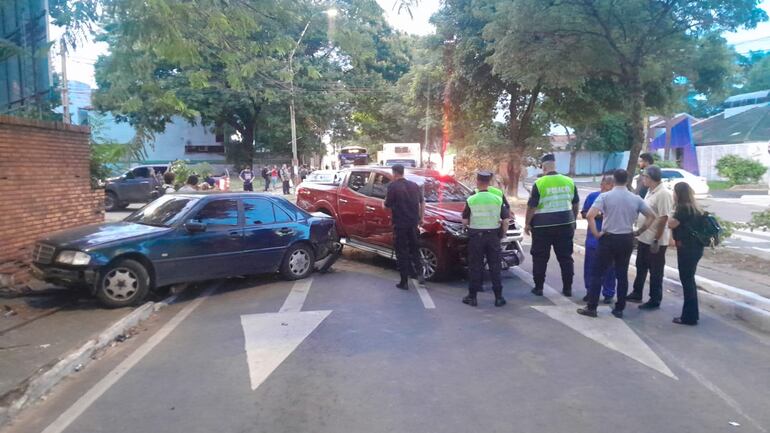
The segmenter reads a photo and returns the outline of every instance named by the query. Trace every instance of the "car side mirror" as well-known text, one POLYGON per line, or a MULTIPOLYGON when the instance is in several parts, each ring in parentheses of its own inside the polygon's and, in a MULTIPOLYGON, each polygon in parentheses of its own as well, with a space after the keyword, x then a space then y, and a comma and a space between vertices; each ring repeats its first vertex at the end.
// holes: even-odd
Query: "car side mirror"
POLYGON ((185 229, 190 233, 196 233, 205 232, 206 230, 206 225, 203 223, 198 221, 190 220, 191 221, 187 221, 184 225, 185 229))

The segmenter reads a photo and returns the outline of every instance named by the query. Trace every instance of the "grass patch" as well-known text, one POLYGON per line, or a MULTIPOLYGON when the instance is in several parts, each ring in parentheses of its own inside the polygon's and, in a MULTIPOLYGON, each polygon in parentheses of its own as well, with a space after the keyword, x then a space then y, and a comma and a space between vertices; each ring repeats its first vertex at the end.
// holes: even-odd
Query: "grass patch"
POLYGON ((727 181, 709 181, 707 182, 709 187, 711 191, 718 190, 726 190, 732 187, 733 185, 731 182, 727 181))

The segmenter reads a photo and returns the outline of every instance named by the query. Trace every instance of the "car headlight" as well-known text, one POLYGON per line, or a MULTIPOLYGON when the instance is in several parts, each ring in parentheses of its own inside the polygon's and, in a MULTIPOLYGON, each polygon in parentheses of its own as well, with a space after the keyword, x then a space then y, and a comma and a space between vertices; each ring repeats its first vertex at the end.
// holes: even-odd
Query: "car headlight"
POLYGON ((83 252, 70 250, 62 251, 57 257, 56 262, 62 264, 77 266, 84 266, 90 264, 91 256, 83 252))
POLYGON ((452 235, 458 237, 463 237, 467 235, 467 231, 465 227, 462 223, 453 222, 442 220, 441 224, 444 229, 452 235))

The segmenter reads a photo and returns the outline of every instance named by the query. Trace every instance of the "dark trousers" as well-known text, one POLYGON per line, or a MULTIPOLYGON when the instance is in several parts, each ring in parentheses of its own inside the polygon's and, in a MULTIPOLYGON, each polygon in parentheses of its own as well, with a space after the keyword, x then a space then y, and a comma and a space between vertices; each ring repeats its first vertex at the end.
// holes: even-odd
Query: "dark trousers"
POLYGON ((469 293, 473 296, 482 289, 483 284, 484 262, 485 257, 488 265, 494 293, 496 297, 502 296, 501 270, 501 243, 499 230, 481 230, 475 231, 471 229, 469 233, 468 255, 469 269, 469 293))
POLYGON ((268 177, 263 177, 265 183, 264 188, 265 193, 267 191, 268 191, 270 184, 270 178, 268 177))
MULTIPOLYGON (((584 280, 586 291, 590 289, 591 276, 595 267, 598 266, 598 248, 591 248, 587 247, 585 250, 584 274, 584 280)), ((602 295, 607 298, 611 298, 615 296, 616 277, 614 267, 610 267, 604 275, 602 282, 602 295)))
POLYGON ((571 290, 572 286, 574 273, 573 246, 575 228, 574 224, 547 227, 536 227, 532 229, 532 239, 531 254, 533 258, 533 277, 536 288, 542 289, 544 285, 547 267, 551 252, 552 246, 560 266, 563 285, 563 289, 571 290))
POLYGON ((395 227, 394 230, 396 258, 402 284, 410 277, 415 278, 423 272, 421 262, 419 251, 418 230, 416 226, 412 227, 395 227))
POLYGON ((598 304, 601 287, 602 279, 605 274, 610 267, 614 267, 617 280, 617 300, 614 309, 622 311, 625 307, 628 288, 628 269, 631 255, 633 251, 633 242, 634 238, 632 233, 624 234, 614 234, 606 233, 599 239, 598 258, 598 263, 595 267, 591 276, 591 281, 588 296, 587 309, 596 310, 598 304))
POLYGON ((285 195, 290 194, 290 181, 286 180, 284 180, 283 182, 282 180, 283 190, 283 194, 285 195))
POLYGON ((246 191, 252 191, 253 193, 253 183, 251 182, 244 182, 243 186, 243 190, 246 191))
POLYGON ((704 250, 702 246, 694 245, 689 246, 681 246, 677 248, 678 270, 681 283, 683 287, 684 303, 681 316, 681 320, 686 323, 696 323, 699 319, 699 314, 697 294, 697 288, 695 280, 696 271, 699 260, 702 258, 704 250))
POLYGON ((637 275, 634 281, 632 294, 641 298, 643 295, 644 285, 647 278, 648 270, 650 275, 650 302, 660 305, 662 298, 662 288, 664 273, 667 246, 660 246, 658 253, 651 253, 651 246, 642 242, 638 242, 636 262, 637 275))

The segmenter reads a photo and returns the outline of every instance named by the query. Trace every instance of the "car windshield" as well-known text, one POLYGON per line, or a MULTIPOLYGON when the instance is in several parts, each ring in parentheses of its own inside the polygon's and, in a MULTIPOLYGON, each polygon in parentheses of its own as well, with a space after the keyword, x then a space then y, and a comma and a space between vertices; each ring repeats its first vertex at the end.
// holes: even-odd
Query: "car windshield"
POLYGON ((459 182, 450 177, 438 177, 440 178, 410 175, 406 175, 408 179, 418 184, 421 188, 426 202, 431 203, 458 202, 465 202, 471 193, 471 190, 459 182))
POLYGON ((156 200, 128 216, 124 221, 129 222, 147 225, 163 227, 168 227, 179 221, 197 202, 198 198, 180 197, 176 197, 172 195, 167 195, 156 200))

